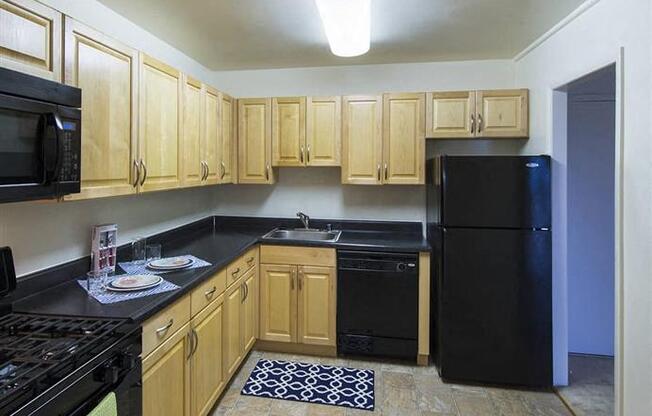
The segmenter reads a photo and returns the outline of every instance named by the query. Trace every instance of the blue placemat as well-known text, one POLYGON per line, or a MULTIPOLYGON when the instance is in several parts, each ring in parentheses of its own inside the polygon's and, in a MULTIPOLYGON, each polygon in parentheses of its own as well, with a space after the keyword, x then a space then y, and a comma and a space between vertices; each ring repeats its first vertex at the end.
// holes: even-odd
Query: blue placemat
POLYGON ((211 263, 191 255, 182 255, 180 256, 173 256, 180 258, 193 260, 193 264, 185 268, 174 270, 152 270, 147 267, 147 263, 137 262, 122 262, 117 264, 127 273, 130 274, 137 274, 158 275, 176 271, 180 271, 204 267, 211 266, 211 263))
MULTIPOLYGON (((128 292, 117 292, 106 290, 96 294, 89 293, 87 289, 86 279, 76 280, 84 290, 97 301, 103 304, 110 304, 134 299, 179 289, 180 287, 164 279, 163 280, 160 285, 150 289, 140 291, 128 292)), ((126 275, 121 275, 119 276, 113 276, 113 278, 123 277, 126 275)))

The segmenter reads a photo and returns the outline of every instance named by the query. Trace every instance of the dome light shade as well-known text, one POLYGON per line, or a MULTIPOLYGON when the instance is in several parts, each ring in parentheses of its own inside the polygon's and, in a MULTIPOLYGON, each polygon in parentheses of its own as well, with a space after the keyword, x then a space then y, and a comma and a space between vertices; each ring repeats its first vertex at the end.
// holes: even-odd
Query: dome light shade
POLYGON ((358 56, 366 53, 370 47, 370 16, 371 0, 315 0, 317 5, 331 50, 334 55, 345 57, 349 57, 358 56))

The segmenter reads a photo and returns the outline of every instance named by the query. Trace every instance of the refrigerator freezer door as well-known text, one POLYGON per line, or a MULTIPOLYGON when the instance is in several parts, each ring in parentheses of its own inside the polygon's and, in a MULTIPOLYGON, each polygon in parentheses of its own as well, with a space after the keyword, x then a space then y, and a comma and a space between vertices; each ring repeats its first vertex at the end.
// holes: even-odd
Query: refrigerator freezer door
POLYGON ((442 225, 449 227, 527 228, 549 228, 551 223, 550 195, 551 191, 550 174, 550 158, 546 156, 446 156, 442 158, 442 225))
POLYGON ((551 239, 549 231, 511 230, 443 229, 443 272, 438 275, 439 326, 438 347, 441 376, 446 379, 532 386, 552 386, 551 239))

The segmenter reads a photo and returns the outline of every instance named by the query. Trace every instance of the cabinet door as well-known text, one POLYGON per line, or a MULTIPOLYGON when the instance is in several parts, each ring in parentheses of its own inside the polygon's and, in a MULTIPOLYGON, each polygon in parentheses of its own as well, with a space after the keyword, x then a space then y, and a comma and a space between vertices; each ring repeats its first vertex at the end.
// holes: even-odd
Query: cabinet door
POLYGON ((136 104, 136 92, 138 68, 138 52, 123 45, 67 17, 65 21, 65 83, 82 89, 82 110, 81 193, 69 195, 65 199, 81 199, 132 194, 137 192, 138 182, 138 174, 136 104))
POLYGON ((243 357, 253 347, 258 337, 258 325, 259 321, 258 316, 258 268, 256 267, 243 277, 243 283, 244 294, 242 304, 242 315, 243 357))
POLYGON ((181 184, 179 121, 182 85, 179 72, 173 68, 141 53, 139 127, 139 135, 140 157, 142 162, 141 181, 141 190, 146 191, 176 188, 181 184))
POLYGON ((426 136, 429 138, 471 138, 475 137, 476 124, 475 116, 475 103, 476 95, 474 91, 460 91, 458 92, 441 92, 427 93, 426 100, 426 136))
POLYGON ((271 100, 267 98, 255 99, 238 99, 238 152, 239 156, 238 165, 238 183, 249 184, 267 184, 275 182, 271 164, 271 100))
POLYGON ((208 414, 223 388, 225 383, 222 356, 222 347, 223 333, 222 329, 224 313, 223 306, 223 297, 219 297, 191 321, 191 325, 194 335, 194 344, 190 362, 191 384, 191 416, 204 416, 208 414))
POLYGON ((527 89, 517 89, 515 90, 491 90, 477 91, 476 100, 478 119, 477 135, 481 137, 506 138, 528 137, 528 105, 529 95, 527 89))
POLYGON ((299 266, 298 273, 298 342, 304 344, 336 346, 336 288, 335 269, 328 267, 299 266))
POLYGON ((202 137, 202 123, 203 119, 202 114, 202 86, 200 82, 184 75, 183 104, 182 109, 183 113, 182 136, 182 160, 183 186, 198 186, 202 181, 204 173, 201 144, 202 137))
POLYGON ((187 358, 190 352, 190 346, 188 340, 189 325, 187 324, 162 345, 155 350, 143 360, 142 390, 143 410, 143 416, 190 416, 190 368, 187 358))
POLYGON ((235 155, 236 142, 235 138, 236 124, 235 119, 236 109, 235 100, 226 94, 222 94, 221 105, 221 130, 219 152, 220 168, 219 183, 235 183, 235 170, 233 164, 236 158, 235 155))
POLYGON ((341 111, 341 96, 334 96, 330 97, 307 97, 307 112, 306 119, 307 123, 306 140, 306 162, 308 166, 340 166, 341 154, 341 132, 342 128, 341 111))
POLYGON ((273 166, 305 166, 305 150, 306 152, 305 133, 306 101, 305 97, 286 97, 282 98, 273 98, 272 103, 272 144, 273 166))
POLYGON ((381 183, 382 143, 382 96, 347 96, 343 98, 342 167, 342 183, 349 184, 366 184, 373 185, 381 183))
POLYGON ((260 270, 260 339, 269 341, 290 342, 296 342, 296 266, 286 265, 276 265, 262 264, 260 270))
POLYGON ((61 66, 62 14, 34 0, 0 0, 0 66, 27 73, 55 81, 61 81, 61 66))
POLYGON ((383 183, 390 184, 423 184, 425 175, 425 93, 415 94, 384 94, 383 137, 383 183))
POLYGON ((242 305, 241 307, 244 292, 241 279, 230 287, 226 292, 224 300, 224 312, 223 329, 224 333, 222 346, 223 350, 223 361, 224 365, 225 379, 229 379, 234 373, 241 361, 243 349, 242 344, 243 337, 241 333, 242 305))
POLYGON ((216 90, 210 87, 205 87, 204 104, 204 131, 202 137, 202 159, 205 163, 206 167, 206 175, 205 184, 215 184, 219 183, 220 171, 221 166, 220 161, 220 106, 221 100, 220 93, 216 90))

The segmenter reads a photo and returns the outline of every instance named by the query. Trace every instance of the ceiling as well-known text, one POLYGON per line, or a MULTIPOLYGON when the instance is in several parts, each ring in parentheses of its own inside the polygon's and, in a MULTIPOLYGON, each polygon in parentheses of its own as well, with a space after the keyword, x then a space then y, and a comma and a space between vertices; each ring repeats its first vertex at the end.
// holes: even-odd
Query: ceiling
POLYGON ((372 0, 371 49, 366 55, 354 58, 342 58, 331 55, 314 0, 99 0, 99 1, 211 69, 217 70, 326 66, 339 65, 511 58, 581 4, 585 0, 372 0))

